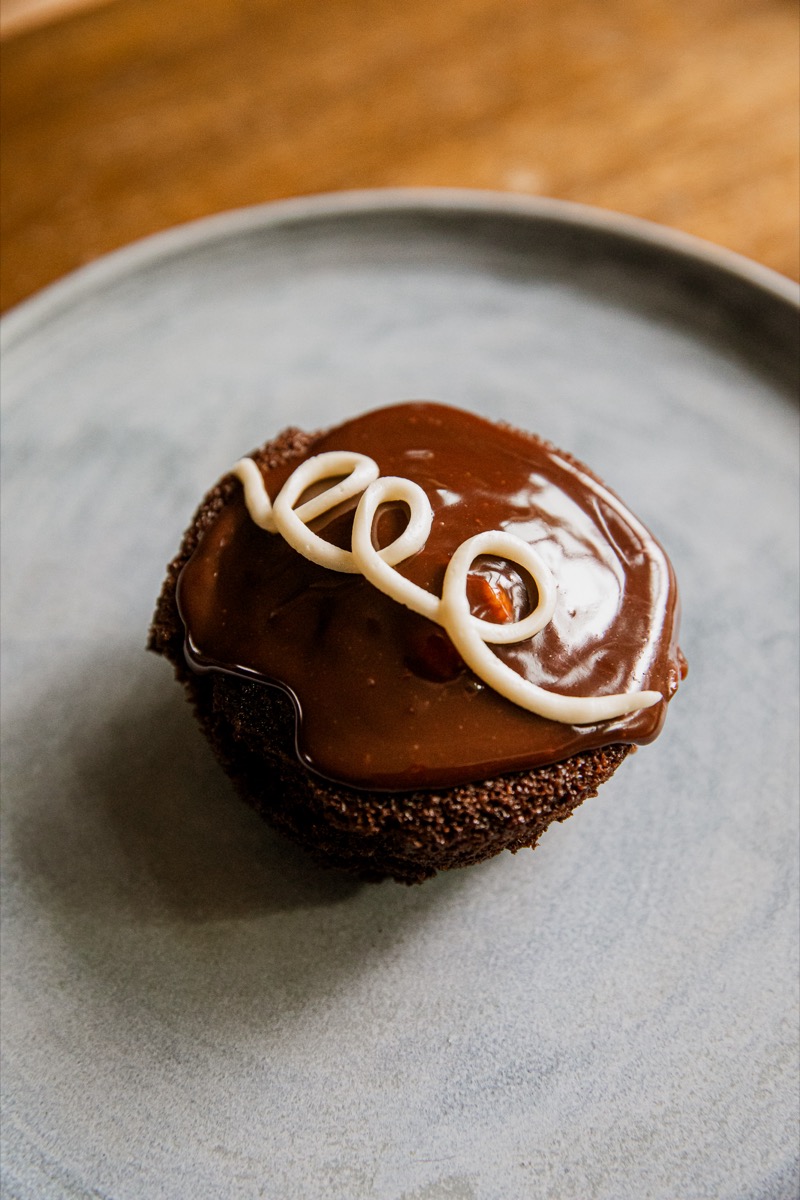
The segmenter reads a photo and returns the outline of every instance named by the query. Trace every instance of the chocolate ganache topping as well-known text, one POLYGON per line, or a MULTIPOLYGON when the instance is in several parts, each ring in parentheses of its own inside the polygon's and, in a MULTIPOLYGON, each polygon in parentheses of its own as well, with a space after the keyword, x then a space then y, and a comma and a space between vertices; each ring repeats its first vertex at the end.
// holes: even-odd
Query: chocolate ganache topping
MULTIPOLYGON (((315 438, 302 456, 268 470, 245 460, 268 509, 303 462, 337 451, 368 457, 381 477, 400 477, 423 490, 432 519, 418 548, 388 568, 433 597, 422 609, 436 610, 451 559, 466 540, 493 530, 531 547, 531 572, 512 553, 475 555, 466 578, 467 610, 481 621, 501 626, 530 619, 548 602, 549 621, 533 636, 481 650, 505 663, 504 674, 521 692, 583 698, 609 697, 638 707, 603 720, 583 714, 555 720, 524 707, 485 681, 493 671, 468 668, 453 641, 470 657, 467 647, 445 623, 414 611, 366 579, 357 566, 337 570, 317 563, 302 536, 296 550, 274 527, 271 516, 257 524, 251 487, 235 489, 180 574, 178 594, 188 664, 197 671, 220 670, 281 687, 293 698, 297 715, 297 754, 308 768, 333 781, 371 790, 450 786, 557 762, 578 752, 619 742, 647 743, 657 736, 686 664, 677 646, 678 598, 673 570, 660 545, 610 491, 580 464, 533 436, 436 403, 408 403, 368 413, 315 438)), ((324 470, 315 472, 319 483, 297 494, 292 513, 317 494, 321 513, 307 520, 308 530, 341 551, 356 550, 358 491, 333 507, 325 493, 333 486, 324 470)), ((375 548, 392 545, 414 521, 413 504, 390 498, 370 520, 375 548)), ((240 463, 236 474, 253 484, 240 463)))

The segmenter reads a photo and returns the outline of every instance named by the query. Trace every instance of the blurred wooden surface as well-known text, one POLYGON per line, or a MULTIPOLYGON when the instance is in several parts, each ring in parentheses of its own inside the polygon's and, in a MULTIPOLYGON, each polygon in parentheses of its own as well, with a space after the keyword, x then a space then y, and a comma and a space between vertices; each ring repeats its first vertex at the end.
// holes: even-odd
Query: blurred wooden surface
POLYGON ((0 0, 0 37, 12 36, 42 24, 61 19, 76 12, 107 3, 113 3, 115 0, 0 0))
POLYGON ((637 214, 723 244, 791 276, 798 277, 798 9, 793 0, 403 0, 128 0, 118 0, 42 23, 8 22, 2 42, 2 308, 12 305, 69 270, 140 236, 207 213, 296 194, 356 187, 448 185, 542 193, 637 214))

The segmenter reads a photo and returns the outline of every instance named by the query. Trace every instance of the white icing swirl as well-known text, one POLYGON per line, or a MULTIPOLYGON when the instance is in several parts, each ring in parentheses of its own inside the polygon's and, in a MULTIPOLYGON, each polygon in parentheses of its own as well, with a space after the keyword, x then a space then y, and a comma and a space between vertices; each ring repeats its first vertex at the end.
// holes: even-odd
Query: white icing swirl
POLYGON ((495 655, 487 644, 513 644, 533 637, 549 623, 556 607, 557 589, 553 574, 533 545, 501 529, 483 532, 465 540, 454 552, 446 569, 441 599, 395 571, 394 566, 419 551, 427 541, 434 516, 427 496, 419 485, 402 477, 380 477, 378 465, 367 456, 347 451, 332 451, 308 458, 293 471, 272 503, 269 499, 261 472, 252 458, 240 459, 231 472, 243 483, 245 503, 250 517, 261 529, 281 535, 298 553, 326 569, 362 575, 384 594, 441 626, 471 670, 501 695, 525 710, 560 723, 580 725, 604 722, 653 705, 662 699, 661 692, 647 691, 584 697, 569 696, 546 690, 524 678, 495 655), (492 555, 506 559, 527 571, 536 583, 539 598, 534 610, 522 619, 498 624, 473 616, 467 594, 467 576, 478 555, 492 555), (307 523, 363 492, 354 514, 350 551, 332 545, 307 528, 307 523), (376 551, 371 538, 377 508, 388 502, 403 503, 410 513, 404 532, 385 548, 376 551), (338 476, 345 477, 295 508, 307 488, 338 476))

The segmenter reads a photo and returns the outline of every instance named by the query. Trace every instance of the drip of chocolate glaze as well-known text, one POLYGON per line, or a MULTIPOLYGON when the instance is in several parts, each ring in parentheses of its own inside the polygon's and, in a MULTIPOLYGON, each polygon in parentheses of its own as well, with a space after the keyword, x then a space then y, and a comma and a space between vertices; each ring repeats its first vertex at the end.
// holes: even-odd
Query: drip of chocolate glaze
MULTIPOLYGON (((645 743, 656 738, 686 665, 677 646, 678 598, 673 570, 660 545, 614 495, 585 468, 537 438, 459 410, 431 403, 410 403, 372 411, 316 438, 302 458, 333 450, 351 450, 372 456, 383 474, 413 479, 428 494, 435 517, 426 546, 395 569, 439 596, 447 562, 462 540, 487 529, 504 529, 534 544, 554 573, 559 600, 551 623, 531 640, 492 648, 512 667, 537 685, 569 695, 601 695, 645 689, 658 690, 665 699, 651 707, 599 725, 565 725, 533 715, 497 694, 467 669, 442 629, 391 600, 360 576, 332 572, 307 561, 277 535, 260 530, 248 516, 239 484, 183 569, 178 584, 178 604, 186 632, 186 658, 193 670, 221 670, 283 688, 293 699, 297 715, 297 754, 309 769, 333 781, 371 790, 449 787, 563 760, 580 751, 620 742, 645 743)), ((474 563, 469 591, 474 613, 487 619, 519 619, 527 610, 529 585, 511 564, 483 557, 474 563)), ((314 532, 347 549, 356 499, 311 523, 314 532)), ((262 471, 273 500, 302 457, 262 471)), ((384 545, 403 527, 402 510, 379 514, 375 534, 384 545)))

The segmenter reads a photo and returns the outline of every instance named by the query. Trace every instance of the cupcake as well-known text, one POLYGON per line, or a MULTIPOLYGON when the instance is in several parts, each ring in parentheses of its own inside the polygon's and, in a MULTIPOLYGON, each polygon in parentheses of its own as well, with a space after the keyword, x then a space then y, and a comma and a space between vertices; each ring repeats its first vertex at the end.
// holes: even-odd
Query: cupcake
POLYGON ((371 411, 324 433, 287 430, 237 464, 204 498, 167 573, 149 636, 149 647, 170 660, 213 750, 243 799, 274 827, 308 849, 320 863, 357 872, 363 879, 419 882, 442 870, 476 863, 506 849, 533 847, 550 822, 564 820, 605 782, 634 748, 656 738, 686 666, 677 644, 679 606, 674 571, 658 542, 599 479, 576 460, 534 435, 437 403, 407 403, 371 411))

